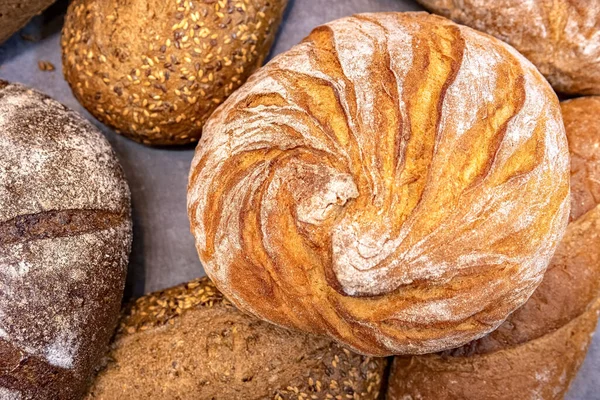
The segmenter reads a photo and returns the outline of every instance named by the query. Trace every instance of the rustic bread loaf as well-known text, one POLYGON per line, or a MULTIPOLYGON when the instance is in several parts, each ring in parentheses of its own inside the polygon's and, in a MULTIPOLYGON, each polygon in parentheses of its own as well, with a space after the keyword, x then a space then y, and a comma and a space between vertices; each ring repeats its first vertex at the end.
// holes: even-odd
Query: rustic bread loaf
POLYGON ((383 13, 358 15, 316 28, 304 41, 265 66, 215 112, 207 124, 191 168, 188 195, 188 211, 199 254, 205 268, 217 286, 237 306, 275 324, 328 335, 362 353, 377 355, 430 352, 456 347, 494 330, 512 311, 523 304, 538 285, 564 231, 568 217, 568 150, 557 98, 541 74, 514 49, 489 36, 426 13, 383 13))
POLYGON ((243 314, 226 301, 206 277, 165 291, 144 296, 129 308, 123 317, 105 369, 100 372, 86 399, 93 400, 163 399, 198 400, 225 399, 229 400, 288 399, 379 399, 386 360, 356 355, 328 340, 301 333, 290 332, 243 314))
POLYGON ((0 44, 10 37, 15 32, 27 24, 28 21, 34 16, 41 12, 53 3, 55 0, 2 0, 0 3, 0 44))
POLYGON ((532 61, 557 91, 569 94, 600 94, 600 2, 595 0, 427 0, 417 0, 427 9, 494 36, 510 44, 532 61))
POLYGON ((125 278, 131 235, 129 190, 122 171, 109 144, 98 130, 76 113, 44 95, 19 85, 0 81, 0 398, 12 400, 79 399, 83 394, 95 367, 103 355, 117 321, 125 278))
POLYGON ((222 101, 242 84, 255 69, 262 65, 275 37, 287 0, 241 0, 237 1, 173 0, 149 0, 124 2, 117 0, 73 0, 69 8, 64 25, 62 41, 64 74, 76 97, 96 118, 129 137, 144 144, 163 145, 184 144, 197 141, 207 118, 222 101))
POLYGON ((396 357, 391 374, 388 399, 466 399, 533 399, 537 400, 562 399, 583 361, 598 319, 600 286, 600 123, 597 117, 600 113, 600 98, 583 98, 561 103, 572 157, 571 170, 572 206, 570 223, 542 283, 528 302, 514 313, 493 333, 464 347, 444 353, 415 357, 396 357))

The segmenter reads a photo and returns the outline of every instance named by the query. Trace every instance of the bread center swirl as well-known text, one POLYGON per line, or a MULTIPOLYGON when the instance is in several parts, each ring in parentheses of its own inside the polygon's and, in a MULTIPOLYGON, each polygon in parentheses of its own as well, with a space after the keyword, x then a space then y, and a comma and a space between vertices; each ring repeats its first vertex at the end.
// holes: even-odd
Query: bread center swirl
POLYGON ((211 117, 191 168, 188 204, 201 261, 217 285, 237 305, 277 324, 328 333, 364 352, 383 354, 390 351, 424 351, 452 345, 477 332, 489 331, 528 297, 539 282, 565 226, 568 213, 568 161, 565 137, 555 96, 536 70, 512 49, 488 37, 438 18, 415 14, 356 15, 315 29, 308 38, 261 69, 211 117), (456 330, 448 337, 449 326, 456 330))

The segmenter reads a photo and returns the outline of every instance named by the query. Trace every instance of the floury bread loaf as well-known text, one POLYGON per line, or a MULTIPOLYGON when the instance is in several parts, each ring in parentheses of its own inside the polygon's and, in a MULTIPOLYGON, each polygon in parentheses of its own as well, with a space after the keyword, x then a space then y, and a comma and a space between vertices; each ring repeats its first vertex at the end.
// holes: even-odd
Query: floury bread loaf
POLYGON ((583 361, 598 319, 600 286, 600 124, 597 117, 600 112, 600 98, 582 98, 561 103, 572 158, 571 169, 572 208, 570 223, 542 283, 527 303, 513 314, 492 334, 458 349, 439 354, 410 357, 397 357, 394 362, 389 382, 388 400, 420 399, 425 400, 467 399, 512 400, 516 398, 527 400, 549 400, 562 399, 583 361))
POLYGON ((188 211, 200 258, 216 286, 238 307, 276 324, 330 336, 364 354, 380 355, 432 352, 460 346, 497 328, 510 313, 526 302, 540 282, 565 228, 569 214, 568 151, 557 97, 540 73, 514 49, 489 36, 426 13, 385 13, 356 15, 317 28, 303 41, 262 68, 214 114, 207 124, 191 168, 188 193, 188 211))
POLYGON ((98 375, 86 400, 136 400, 141 399, 164 400, 323 400, 334 399, 375 400, 380 399, 386 360, 356 355, 329 340, 279 328, 242 313, 230 304, 206 277, 179 286, 145 296, 137 300, 124 314, 106 366, 98 375))
POLYGON ((117 322, 131 241, 131 228, 129 190, 120 166, 109 144, 99 131, 79 115, 44 95, 20 85, 0 81, 0 400, 68 400, 81 398, 95 367, 102 357, 117 322))
POLYGON ((600 95, 600 1, 594 0, 418 0, 422 5, 433 12, 492 35, 510 44, 532 61, 557 91, 569 94, 592 95, 600 95))

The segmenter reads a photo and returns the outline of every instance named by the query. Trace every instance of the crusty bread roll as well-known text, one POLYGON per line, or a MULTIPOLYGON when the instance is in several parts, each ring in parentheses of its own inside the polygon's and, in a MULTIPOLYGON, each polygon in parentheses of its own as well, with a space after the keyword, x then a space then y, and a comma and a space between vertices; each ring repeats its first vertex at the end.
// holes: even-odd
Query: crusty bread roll
POLYGON ((595 329, 600 308, 600 180, 600 123, 597 117, 600 113, 600 98, 582 98, 561 104, 572 157, 571 170, 572 206, 570 223, 542 283, 528 302, 514 313, 493 333, 464 347, 440 354, 395 358, 388 393, 388 400, 422 399, 511 400, 517 398, 525 400, 539 400, 562 399, 585 357, 591 336, 595 329))
POLYGON ((569 94, 579 94, 596 95, 600 94, 600 1, 595 0, 417 0, 427 9, 479 30, 490 34, 510 44, 532 61, 557 91, 569 94))
POLYGON ((2 0, 0 3, 0 44, 10 37, 13 33, 17 31, 27 24, 32 17, 40 13, 52 4, 56 0, 2 0))
POLYGON ((130 194, 123 172, 109 144, 99 131, 81 116, 42 94, 19 85, 0 81, 0 400, 63 400, 80 399, 97 364, 103 356, 117 322, 121 303, 131 242, 130 194))
POLYGON ((110 0, 73 0, 69 6, 62 35, 63 71, 75 97, 97 118, 131 139, 150 145, 174 145, 195 142, 199 139, 204 122, 225 98, 239 87, 255 69, 262 65, 274 40, 287 0, 148 0, 132 1, 110 0))
POLYGON ((186 284, 142 297, 124 314, 105 369, 100 372, 86 400, 135 400, 142 399, 165 400, 250 400, 351 399, 374 400, 379 398, 387 360, 356 355, 329 340, 301 333, 287 331, 241 313, 228 302, 206 277, 186 284))
POLYGON ((276 324, 328 335, 362 353, 376 355, 431 352, 456 347, 494 330, 510 313, 525 302, 537 286, 565 229, 569 213, 568 150, 557 98, 541 74, 515 50, 493 38, 427 13, 385 13, 356 15, 316 28, 305 40, 261 69, 214 114, 207 124, 191 168, 188 195, 188 211, 200 258, 214 282, 238 307, 276 324))

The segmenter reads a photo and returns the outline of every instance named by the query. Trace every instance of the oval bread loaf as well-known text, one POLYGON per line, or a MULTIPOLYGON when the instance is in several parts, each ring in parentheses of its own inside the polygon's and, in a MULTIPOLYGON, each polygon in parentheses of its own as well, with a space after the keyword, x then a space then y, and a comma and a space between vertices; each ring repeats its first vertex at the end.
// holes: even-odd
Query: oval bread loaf
POLYGON ((117 0, 76 0, 71 2, 66 18, 62 36, 63 70, 76 98, 98 119, 128 137, 145 144, 160 145, 187 144, 199 140, 205 120, 225 98, 240 86, 255 69, 261 66, 268 53, 278 28, 287 0, 242 0, 238 1, 168 0, 121 1, 117 0))
POLYGON ((216 399, 239 400, 354 399, 374 400, 379 398, 386 360, 356 355, 328 340, 301 333, 290 332, 243 314, 226 301, 206 277, 186 284, 140 298, 127 311, 123 317, 105 369, 100 372, 86 400, 116 400, 143 399, 166 400, 207 400, 216 399))
POLYGON ((20 85, 0 81, 0 398, 12 400, 67 400, 81 398, 95 367, 104 353, 118 318, 131 242, 130 197, 129 190, 120 166, 109 144, 98 130, 76 113, 44 95, 20 85))
POLYGON ((433 12, 492 35, 510 44, 532 61, 557 91, 570 94, 600 95, 600 1, 594 0, 418 0, 422 5, 433 12))
POLYGON ((44 10, 52 4, 56 0, 2 0, 0 3, 0 44, 10 37, 15 32, 27 24, 30 19, 44 10))
POLYGON ((572 207, 570 223, 542 283, 527 303, 515 312, 493 333, 468 345, 445 353, 414 357, 397 357, 394 362, 389 384, 388 400, 421 399, 512 400, 518 392, 518 399, 545 400, 562 399, 583 361, 598 319, 600 286, 600 124, 597 117, 600 113, 600 98, 581 98, 561 103, 572 157, 571 168, 572 207))
POLYGON ((509 314, 525 302, 537 286, 565 229, 569 212, 568 151, 557 97, 540 73, 514 49, 489 36, 426 13, 385 13, 356 15, 316 28, 304 41, 262 68, 215 112, 207 124, 192 165, 188 191, 188 212, 200 259, 215 284, 237 306, 275 324, 328 335, 364 354, 382 355, 431 352, 456 347, 494 330, 509 314))

